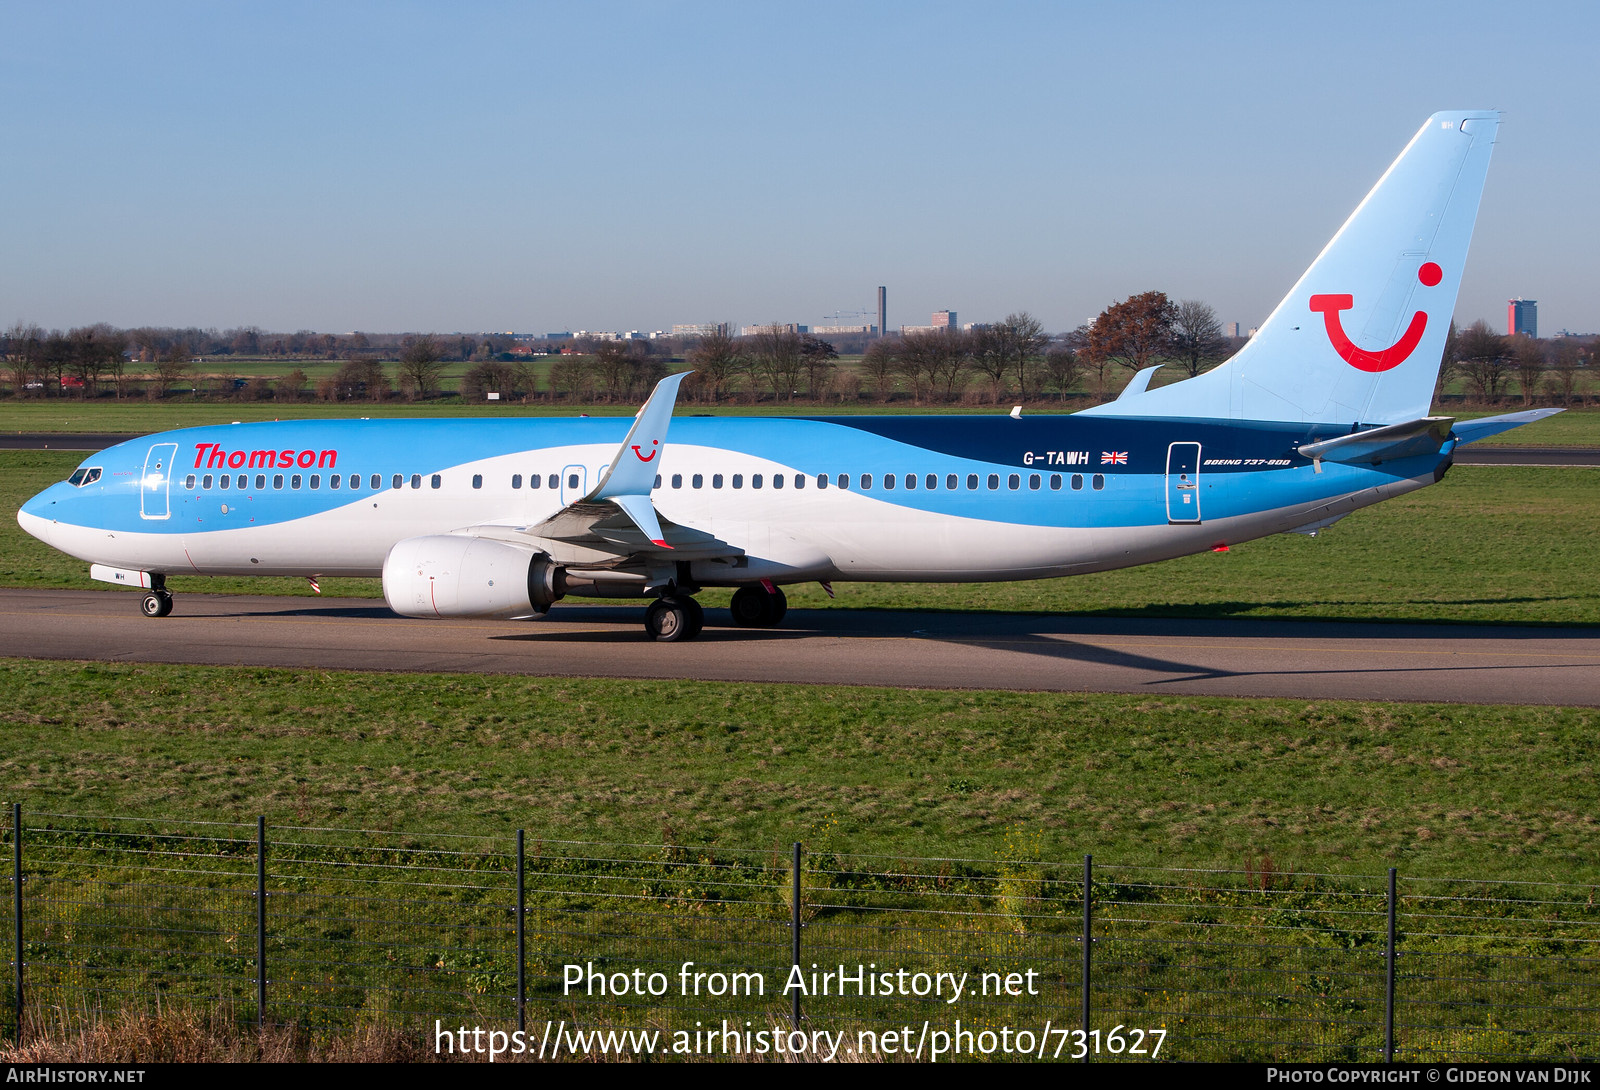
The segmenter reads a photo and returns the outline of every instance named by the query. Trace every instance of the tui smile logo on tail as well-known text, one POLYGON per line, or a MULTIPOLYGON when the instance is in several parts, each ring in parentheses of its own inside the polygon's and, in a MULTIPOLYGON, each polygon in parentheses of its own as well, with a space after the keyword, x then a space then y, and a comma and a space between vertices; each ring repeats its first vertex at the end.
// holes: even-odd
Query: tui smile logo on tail
MULTIPOLYGON (((1353 307, 1353 295, 1319 294, 1310 297, 1309 310, 1323 313, 1327 335, 1333 347, 1348 364, 1361 370, 1374 373, 1388 371, 1406 360, 1416 348, 1427 326, 1427 314, 1420 310, 1415 312, 1405 332, 1393 345, 1376 352, 1367 351, 1355 345, 1342 328, 1341 312, 1353 307)), ((1418 279, 1424 286, 1435 287, 1442 280, 1442 270, 1436 263, 1427 262, 1418 269, 1418 279)))
POLYGON ((659 440, 652 440, 652 449, 649 455, 644 454, 641 449, 641 445, 633 445, 632 448, 637 458, 642 462, 648 463, 655 457, 658 452, 657 448, 659 445, 659 440))

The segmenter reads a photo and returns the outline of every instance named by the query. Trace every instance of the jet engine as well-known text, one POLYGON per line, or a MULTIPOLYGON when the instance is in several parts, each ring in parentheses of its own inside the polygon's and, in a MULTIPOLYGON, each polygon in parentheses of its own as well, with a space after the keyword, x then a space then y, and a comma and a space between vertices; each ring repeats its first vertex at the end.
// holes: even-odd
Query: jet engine
POLYGON ((491 539, 460 535, 433 535, 402 540, 392 547, 381 570, 384 595, 389 608, 404 616, 421 618, 456 617, 528 618, 545 613, 564 593, 557 589, 560 572, 547 554, 491 539))

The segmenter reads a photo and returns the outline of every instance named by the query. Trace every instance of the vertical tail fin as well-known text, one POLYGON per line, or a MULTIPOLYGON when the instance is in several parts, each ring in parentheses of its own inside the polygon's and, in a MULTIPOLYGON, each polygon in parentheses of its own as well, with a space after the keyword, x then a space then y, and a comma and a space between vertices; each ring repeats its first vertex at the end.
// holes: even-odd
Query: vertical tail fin
POLYGON ((1203 417, 1278 421, 1392 423, 1425 417, 1429 409, 1499 121, 1495 111, 1454 110, 1437 113, 1429 119, 1245 347, 1226 364, 1201 376, 1090 410, 1097 415, 1203 417))

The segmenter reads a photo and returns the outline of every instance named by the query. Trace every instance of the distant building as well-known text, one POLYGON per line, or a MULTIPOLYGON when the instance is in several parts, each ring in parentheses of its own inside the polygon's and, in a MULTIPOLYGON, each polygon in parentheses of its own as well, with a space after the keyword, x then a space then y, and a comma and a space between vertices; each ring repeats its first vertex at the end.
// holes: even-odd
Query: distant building
POLYGON ((812 332, 820 336, 835 335, 860 334, 875 336, 878 331, 878 327, 873 325, 820 325, 812 328, 812 332))
POLYGON ((1232 338, 1238 338, 1242 335, 1240 323, 1235 322, 1223 323, 1222 329, 1224 336, 1232 338))
POLYGON ((931 326, 936 329, 959 329, 956 312, 952 310, 940 310, 932 313, 931 326))
POLYGON ((728 333, 728 325, 724 323, 693 323, 689 324, 673 324, 672 329, 672 336, 704 336, 728 333))
POLYGON ((806 333, 810 331, 808 326, 791 323, 770 323, 761 325, 741 327, 739 335, 743 337, 755 336, 766 333, 782 332, 793 333, 806 333))
POLYGON ((1537 339, 1537 300, 1515 299, 1508 300, 1508 333, 1512 335, 1523 334, 1537 339))

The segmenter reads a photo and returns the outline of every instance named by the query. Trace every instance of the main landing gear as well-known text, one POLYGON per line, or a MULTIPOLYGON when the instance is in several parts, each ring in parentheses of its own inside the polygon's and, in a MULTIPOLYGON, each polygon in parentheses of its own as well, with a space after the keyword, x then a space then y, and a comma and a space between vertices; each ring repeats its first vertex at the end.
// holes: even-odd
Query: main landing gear
POLYGON ((163 575, 152 575, 152 588, 141 600, 141 611, 146 617, 157 618, 169 616, 173 608, 173 596, 165 587, 163 575))
POLYGON ((645 616, 645 628, 651 639, 660 642, 677 642, 692 639, 699 635, 703 627, 703 610, 697 601, 689 595, 670 594, 659 598, 648 607, 645 616))
POLYGON ((735 623, 744 627, 776 627, 783 619, 787 610, 787 600, 782 589, 774 585, 763 584, 742 586, 732 597, 731 610, 735 623))

